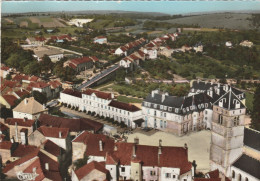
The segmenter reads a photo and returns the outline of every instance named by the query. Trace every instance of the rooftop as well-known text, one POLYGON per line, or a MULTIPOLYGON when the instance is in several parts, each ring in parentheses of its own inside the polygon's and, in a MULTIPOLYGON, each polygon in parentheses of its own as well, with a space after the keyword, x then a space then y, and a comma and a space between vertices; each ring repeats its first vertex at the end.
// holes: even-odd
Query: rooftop
POLYGON ((26 98, 16 106, 13 110, 13 111, 27 113, 32 115, 38 113, 45 111, 47 109, 44 109, 43 105, 42 105, 33 98, 35 97, 29 97, 31 98, 26 98))

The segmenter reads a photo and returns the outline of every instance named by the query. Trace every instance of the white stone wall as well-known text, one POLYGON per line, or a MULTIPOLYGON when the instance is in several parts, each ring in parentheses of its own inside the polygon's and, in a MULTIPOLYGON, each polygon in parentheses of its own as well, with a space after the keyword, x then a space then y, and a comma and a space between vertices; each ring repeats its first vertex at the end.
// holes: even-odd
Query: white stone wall
POLYGON ((171 168, 167 167, 163 167, 161 168, 160 179, 162 181, 175 181, 179 180, 180 173, 180 169, 178 168, 171 168), (166 177, 167 173, 169 177, 169 178, 166 177), (174 177, 175 175, 175 179, 174 177))
POLYGON ((129 165, 120 165, 119 168, 119 177, 125 178, 126 180, 130 180, 131 174, 131 166, 129 165), (124 173, 123 171, 122 173, 122 167, 126 168, 125 169, 124 173))
POLYGON ((52 62, 56 63, 58 61, 62 58, 63 58, 63 54, 59 54, 55 55, 50 55, 49 58, 50 58, 52 62))
POLYGON ((111 181, 117 181, 117 166, 115 165, 107 165, 105 166, 107 170, 109 170, 111 178, 111 181))
POLYGON ((192 181, 193 179, 193 171, 192 170, 188 172, 181 175, 179 180, 181 181, 185 181, 186 178, 186 181, 192 181))
POLYGON ((65 138, 60 138, 46 137, 46 139, 48 139, 56 144, 60 147, 66 150, 67 149, 66 140, 65 138))
POLYGON ((35 119, 39 117, 40 116, 34 115, 33 115, 25 113, 13 111, 13 117, 15 118, 19 118, 24 119, 26 117, 29 119, 35 119))
POLYGON ((106 161, 105 160, 105 157, 101 156, 89 156, 88 164, 89 163, 93 161, 102 162, 106 161))
POLYGON ((67 103, 69 105, 81 108, 82 106, 82 99, 78 97, 77 97, 67 94, 61 92, 60 95, 60 102, 67 103))

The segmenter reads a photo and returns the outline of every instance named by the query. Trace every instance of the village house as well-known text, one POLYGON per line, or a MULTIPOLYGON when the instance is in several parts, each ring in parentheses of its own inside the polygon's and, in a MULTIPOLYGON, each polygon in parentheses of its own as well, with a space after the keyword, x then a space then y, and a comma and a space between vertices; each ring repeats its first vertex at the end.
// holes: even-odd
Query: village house
POLYGON ((29 95, 30 93, 30 92, 22 88, 20 90, 14 91, 11 93, 18 99, 20 99, 24 97, 25 96, 29 95))
MULTIPOLYGON (((112 181, 123 180, 136 180, 140 181, 145 180, 145 181, 156 180, 167 180, 171 179, 191 181, 194 174, 193 168, 191 164, 188 160, 188 149, 185 147, 170 147, 162 146, 162 142, 159 140, 159 146, 155 146, 139 145, 139 140, 136 138, 134 143, 119 142, 115 142, 109 138, 96 135, 97 136, 92 136, 87 132, 83 132, 72 141, 73 149, 73 156, 77 153, 82 156, 84 156, 84 154, 89 157, 88 164, 90 164, 94 161, 104 163, 104 168, 110 172, 110 177, 112 181), (79 144, 77 146, 73 143, 79 144), (176 155, 174 157, 170 155, 176 155)), ((81 178, 88 175, 83 174, 81 178)), ((77 177, 77 170, 76 175, 77 177)))
POLYGON ((10 68, 6 66, 1 66, 1 71, 0 69, 1 74, 0 72, 0 77, 5 78, 6 78, 6 77, 10 72, 10 68))
POLYGON ((232 43, 231 41, 227 41, 226 43, 225 41, 225 46, 229 48, 231 48, 233 44, 232 43))
POLYGON ((27 144, 28 142, 28 135, 30 135, 34 130, 35 124, 35 120, 24 118, 7 118, 7 119, 2 122, 2 123, 8 127, 9 127, 9 136, 12 141, 13 139, 13 142, 19 142, 17 143, 27 144))
POLYGON ((85 165, 77 170, 72 170, 72 180, 75 181, 79 181, 92 180, 99 181, 110 180, 110 176, 109 171, 105 168, 105 164, 100 162, 98 162, 94 161, 90 163, 85 165))
POLYGON ((146 40, 144 38, 140 38, 140 39, 134 41, 126 44, 125 45, 120 47, 115 50, 114 54, 117 55, 122 55, 126 56, 134 52, 134 50, 137 50, 138 49, 145 44, 146 40))
POLYGON ((203 52, 203 45, 200 43, 198 43, 194 45, 193 48, 197 54, 198 51, 199 52, 203 52))
POLYGON ((3 168, 2 173, 3 173, 9 178, 15 178, 17 179, 18 174, 26 173, 37 174, 35 179, 38 180, 60 181, 62 181, 62 180, 59 169, 59 165, 58 161, 55 157, 50 154, 39 149, 36 150, 31 152, 30 152, 24 156, 17 160, 8 164, 3 168))
POLYGON ((44 142, 47 140, 49 140, 65 150, 67 150, 71 148, 70 144, 69 135, 69 128, 65 128, 51 127, 41 126, 31 134, 29 135, 28 139, 28 143, 29 145, 33 145, 38 147, 44 142))
POLYGON ((167 46, 168 47, 161 47, 159 51, 159 54, 167 57, 170 58, 172 54, 174 51, 174 50, 167 46))
POLYGON ((47 112, 47 110, 44 105, 42 105, 33 98, 35 97, 29 97, 31 98, 26 98, 16 106, 13 110, 13 117, 15 118, 19 118, 23 119, 25 118, 30 119, 34 119, 32 120, 38 119, 41 113, 47 112))
POLYGON ((71 89, 66 89, 61 92, 60 93, 60 97, 59 101, 63 103, 63 104, 67 104, 67 105, 72 107, 76 107, 80 108, 81 107, 82 97, 82 93, 79 91, 71 89))
POLYGON ((59 95, 62 90, 62 85, 59 81, 55 80, 53 81, 48 82, 48 83, 50 86, 52 95, 50 96, 54 98, 59 97, 59 95))
POLYGON ((29 89, 33 91, 37 91, 43 93, 48 97, 46 98, 51 98, 53 94, 52 93, 50 84, 40 81, 38 82, 33 82, 29 83, 29 86, 28 84, 27 89, 29 89))
POLYGON ((253 45, 253 42, 246 40, 242 41, 239 45, 245 47, 249 47, 250 49, 253 45))
POLYGON ((19 99, 15 96, 13 95, 4 94, 6 95, 0 95, 0 104, 4 105, 6 108, 10 109, 16 105, 15 101, 19 99))
POLYGON ((19 83, 21 82, 8 80, 4 79, 1 79, 1 93, 2 95, 11 93, 12 91, 20 89, 20 87, 21 87, 23 86, 19 83))
POLYGON ((93 42, 95 43, 102 44, 107 44, 107 38, 103 36, 97 36, 99 37, 95 37, 93 42))
POLYGON ((50 58, 53 63, 55 63, 60 60, 60 59, 64 57, 63 52, 57 49, 51 48, 53 49, 44 47, 39 48, 39 47, 36 49, 34 49, 34 57, 39 61, 41 61, 44 56, 45 55, 46 55, 50 58))
POLYGON ((2 163, 5 165, 6 162, 11 160, 11 152, 13 144, 12 142, 8 141, 2 141, 1 139, 0 144, 0 155, 2 163))
POLYGON ((35 82, 40 81, 40 78, 36 76, 34 76, 34 75, 30 77, 31 76, 20 74, 16 74, 12 79, 13 81, 17 81, 21 83, 23 83, 23 85, 27 85, 32 82, 35 82))
POLYGON ((43 37, 28 37, 26 40, 26 41, 29 45, 44 46, 46 42, 46 39, 43 37))
POLYGON ((93 60, 89 57, 81 57, 83 58, 78 58, 69 60, 64 63, 64 67, 68 66, 75 70, 76 72, 80 72, 85 70, 93 68, 93 60))
POLYGON ((59 43, 63 43, 65 41, 72 41, 72 38, 68 35, 62 35, 58 36, 51 36, 51 40, 56 42, 59 43))
POLYGON ((103 124, 92 120, 91 119, 83 118, 76 119, 59 117, 58 116, 54 116, 47 114, 41 114, 38 120, 39 126, 53 127, 58 128, 67 128, 69 129, 69 133, 71 136, 75 136, 79 134, 81 132, 85 130, 89 131, 90 132, 97 133, 101 132, 103 128, 103 124))
POLYGON ((29 145, 19 144, 15 143, 14 145, 13 143, 13 149, 10 149, 11 153, 11 157, 10 161, 13 162, 25 156, 26 154, 36 151, 38 148, 34 146, 29 145))

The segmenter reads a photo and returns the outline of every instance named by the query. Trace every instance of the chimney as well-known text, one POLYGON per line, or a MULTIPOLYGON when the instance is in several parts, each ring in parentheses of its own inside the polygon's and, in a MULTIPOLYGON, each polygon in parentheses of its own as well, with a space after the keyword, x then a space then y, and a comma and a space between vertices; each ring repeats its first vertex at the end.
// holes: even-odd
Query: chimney
POLYGON ((187 144, 186 142, 184 145, 185 150, 186 149, 188 149, 187 144))
POLYGON ((45 169, 48 170, 49 170, 49 164, 47 163, 45 163, 45 169))
POLYGON ((17 143, 18 141, 18 129, 17 122, 15 122, 15 136, 17 143))
POLYGON ((114 146, 114 151, 117 151, 117 145, 114 146))
POLYGON ((103 145, 102 140, 99 140, 99 150, 102 151, 103 151, 103 145))
POLYGON ((162 154, 162 149, 161 151, 162 145, 162 140, 160 138, 159 142, 158 153, 159 155, 162 154))
POLYGON ((134 142, 135 144, 139 144, 139 138, 137 136, 135 139, 134 137, 134 142))
POLYGON ((11 143, 14 143, 14 139, 12 137, 11 139, 11 143))
POLYGON ((162 102, 164 102, 165 98, 165 94, 163 92, 162 97, 162 102))
POLYGON ((111 93, 111 98, 114 99, 114 93, 111 93))
POLYGON ((28 99, 26 97, 24 100, 25 105, 28 104, 28 99))
POLYGON ((25 122, 29 119, 27 117, 24 117, 23 122, 25 122))
POLYGON ((62 136, 62 132, 60 130, 59 132, 59 138, 63 137, 62 136))

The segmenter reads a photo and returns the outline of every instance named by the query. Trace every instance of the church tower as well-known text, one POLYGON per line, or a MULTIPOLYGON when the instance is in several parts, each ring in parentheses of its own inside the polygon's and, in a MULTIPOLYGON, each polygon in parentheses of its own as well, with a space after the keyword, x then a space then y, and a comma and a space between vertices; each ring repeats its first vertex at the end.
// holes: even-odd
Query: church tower
POLYGON ((245 105, 241 101, 234 93, 231 88, 213 104, 213 109, 212 128, 211 135, 210 158, 210 164, 211 170, 219 169, 221 173, 230 178, 230 167, 233 162, 242 154, 243 145, 244 129, 244 122, 246 110, 245 105))

